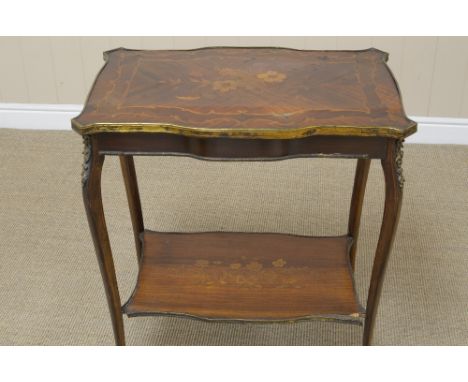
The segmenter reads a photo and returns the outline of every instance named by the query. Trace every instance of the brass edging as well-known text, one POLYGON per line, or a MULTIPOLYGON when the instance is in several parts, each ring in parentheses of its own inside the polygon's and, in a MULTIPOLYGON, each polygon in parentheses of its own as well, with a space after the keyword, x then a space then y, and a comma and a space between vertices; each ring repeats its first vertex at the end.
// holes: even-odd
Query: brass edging
POLYGON ((183 312, 131 312, 127 311, 126 303, 122 308, 122 313, 127 315, 128 318, 139 317, 179 317, 208 322, 217 322, 239 324, 284 324, 308 321, 338 322, 363 326, 363 322, 366 316, 364 312, 358 312, 347 315, 345 314, 321 314, 279 319, 259 319, 237 318, 207 317, 197 315, 183 312))
POLYGON ((173 124, 155 123, 96 123, 88 125, 81 125, 76 119, 72 119, 72 125, 73 129, 82 135, 87 135, 101 133, 164 133, 173 134, 191 137, 210 138, 219 138, 224 137, 246 139, 252 138, 267 139, 289 139, 302 138, 310 136, 346 136, 371 137, 404 138, 416 132, 417 128, 416 122, 412 121, 410 125, 404 130, 392 127, 378 126, 309 126, 298 128, 281 130, 277 129, 258 129, 236 128, 212 128, 181 126, 173 124))

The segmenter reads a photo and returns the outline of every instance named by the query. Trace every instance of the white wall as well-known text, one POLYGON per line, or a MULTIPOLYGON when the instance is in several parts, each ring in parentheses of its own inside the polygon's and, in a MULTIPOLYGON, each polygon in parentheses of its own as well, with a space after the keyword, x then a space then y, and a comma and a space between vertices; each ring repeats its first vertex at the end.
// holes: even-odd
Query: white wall
POLYGON ((96 74, 103 63, 102 52, 120 46, 145 49, 183 49, 214 45, 273 46, 282 46, 303 49, 361 49, 373 46, 390 53, 389 65, 394 73, 400 85, 406 110, 409 115, 468 118, 468 37, 0 37, 0 51, 2 55, 0 62, 0 103, 11 103, 82 104, 96 74))
POLYGON ((390 54, 389 64, 399 83, 406 112, 420 123, 419 133, 408 140, 426 143, 457 143, 468 144, 468 106, 468 37, 0 37, 0 50, 2 54, 0 62, 0 127, 70 129, 69 119, 78 113, 97 73, 103 64, 102 52, 120 46, 139 49, 188 49, 206 46, 279 46, 301 49, 361 49, 373 46, 390 54))

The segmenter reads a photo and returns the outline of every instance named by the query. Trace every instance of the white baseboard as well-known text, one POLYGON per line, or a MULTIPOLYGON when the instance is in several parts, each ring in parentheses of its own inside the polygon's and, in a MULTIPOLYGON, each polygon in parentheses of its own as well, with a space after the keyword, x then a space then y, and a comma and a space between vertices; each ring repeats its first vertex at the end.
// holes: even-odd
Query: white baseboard
POLYGON ((410 118, 418 123, 418 129, 417 133, 409 137, 405 141, 405 143, 438 144, 453 144, 468 145, 468 118, 457 118, 435 117, 424 117, 412 116, 410 118))
POLYGON ((0 103, 0 128, 30 129, 35 130, 71 130, 71 124, 70 120, 81 112, 83 106, 71 104, 32 104, 10 103, 0 103))
MULTIPOLYGON (((0 103, 0 128, 32 129, 37 130, 71 130, 71 125, 70 120, 79 114, 83 105, 66 104, 26 104, 0 103)), ((409 143, 438 144, 459 144, 468 145, 468 118, 416 117, 410 117, 418 123, 418 133, 410 137, 405 141, 409 143)))

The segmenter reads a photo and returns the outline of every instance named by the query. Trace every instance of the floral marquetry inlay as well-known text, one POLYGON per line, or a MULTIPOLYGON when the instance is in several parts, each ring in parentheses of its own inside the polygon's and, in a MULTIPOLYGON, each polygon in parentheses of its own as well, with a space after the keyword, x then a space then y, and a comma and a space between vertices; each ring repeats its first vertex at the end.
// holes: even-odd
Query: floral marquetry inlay
POLYGON ((388 55, 375 49, 356 51, 305 51, 280 48, 205 48, 205 49, 169 51, 145 51, 118 49, 106 53, 107 63, 98 76, 82 113, 73 120, 73 127, 81 133, 145 131, 158 133, 166 132, 199 137, 235 136, 241 138, 298 138, 311 135, 342 135, 404 137, 415 131, 417 125, 407 118, 402 107, 399 93, 394 79, 385 63, 388 55))
POLYGON ((281 82, 286 78, 285 74, 270 70, 270 71, 265 72, 257 74, 257 78, 258 78, 266 82, 270 82, 272 83, 277 82, 281 82))
POLYGON ((214 81, 212 86, 214 90, 221 92, 227 92, 233 90, 235 90, 237 87, 237 83, 233 80, 224 80, 222 81, 214 81))
MULTIPOLYGON (((187 272, 189 268, 193 278, 192 282, 197 285, 202 285, 209 286, 211 285, 262 288, 301 288, 306 287, 298 280, 303 280, 307 278, 307 274, 310 270, 309 267, 285 267, 286 261, 279 259, 268 264, 264 264, 258 261, 250 261, 243 264, 240 262, 234 262, 229 264, 214 266, 214 263, 207 260, 199 260, 195 261, 195 267, 187 266, 187 272)), ((172 273, 171 269, 166 268, 167 272, 172 273)), ((177 268, 180 270, 180 264, 177 268)))

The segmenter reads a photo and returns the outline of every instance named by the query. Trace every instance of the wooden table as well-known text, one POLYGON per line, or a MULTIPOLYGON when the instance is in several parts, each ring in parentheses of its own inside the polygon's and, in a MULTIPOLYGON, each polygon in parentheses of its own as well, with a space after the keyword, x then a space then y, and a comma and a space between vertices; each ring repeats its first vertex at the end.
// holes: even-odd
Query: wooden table
POLYGON ((72 121, 73 129, 83 136, 85 146, 82 180, 84 202, 108 300, 116 343, 124 346, 125 341, 122 315, 178 315, 210 320, 228 320, 274 322, 317 318, 364 324, 363 344, 370 344, 384 273, 398 220, 403 188, 402 161, 402 140, 416 131, 416 123, 406 117, 395 80, 386 64, 387 54, 375 49, 356 51, 306 51, 277 48, 209 48, 180 51, 142 51, 119 48, 105 53, 106 64, 98 75, 81 114, 72 121), (160 233, 144 229, 133 155, 181 155, 213 160, 278 160, 301 157, 356 158, 357 164, 347 232, 339 237, 315 237, 262 233, 160 233), (125 305, 121 304, 101 198, 101 169, 106 155, 119 155, 129 204, 139 265, 139 275, 133 294, 125 305), (371 159, 380 159, 385 179, 385 202, 383 219, 370 282, 366 308, 359 303, 354 285, 353 272, 363 199, 371 159))

